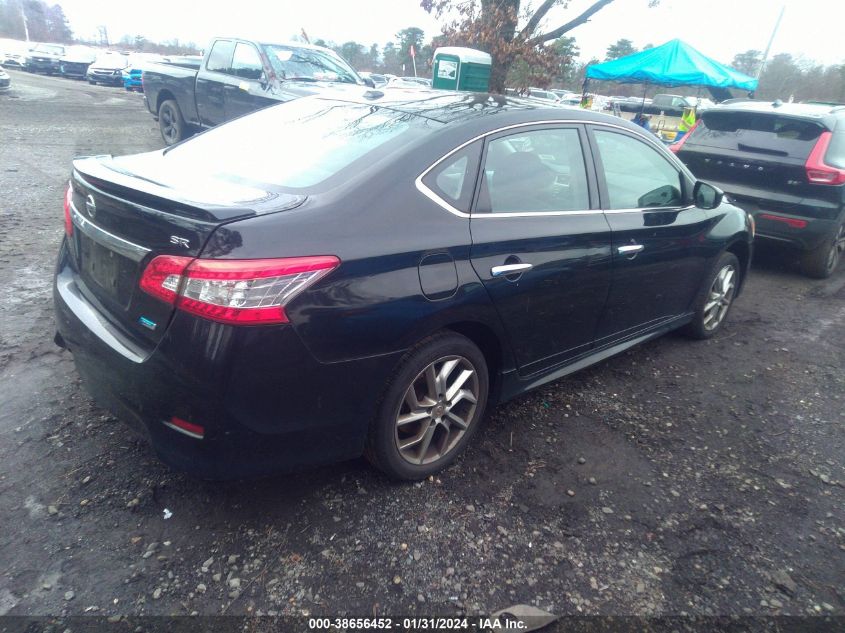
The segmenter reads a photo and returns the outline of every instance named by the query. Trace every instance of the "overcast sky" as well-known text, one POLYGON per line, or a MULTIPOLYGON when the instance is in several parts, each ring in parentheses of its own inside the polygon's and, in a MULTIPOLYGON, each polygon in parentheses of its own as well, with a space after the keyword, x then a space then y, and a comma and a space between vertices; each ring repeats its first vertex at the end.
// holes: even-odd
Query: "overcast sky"
MULTIPOLYGON (((187 2, 183 0, 60 0, 76 36, 92 37, 98 25, 106 25, 112 42, 124 35, 140 34, 152 40, 193 41, 202 46, 214 35, 240 35, 266 39, 287 40, 304 28, 312 40, 320 38, 340 43, 353 39, 366 45, 394 40, 396 32, 405 27, 417 26, 425 30, 427 39, 440 31, 437 21, 421 9, 418 0, 239 0, 232 2, 187 2)), ((647 9, 648 0, 617 0, 573 31, 585 59, 593 56, 603 59, 606 47, 621 37, 631 39, 638 48, 649 43, 657 45, 678 36, 706 54, 722 61, 730 61, 738 51, 765 48, 781 7, 786 6, 783 22, 773 45, 772 54, 784 52, 826 64, 845 62, 842 27, 845 22, 845 2, 841 0, 662 0, 657 8, 647 9)), ((548 26, 558 26, 591 4, 591 0, 572 0, 568 9, 556 9, 549 13, 548 26)))

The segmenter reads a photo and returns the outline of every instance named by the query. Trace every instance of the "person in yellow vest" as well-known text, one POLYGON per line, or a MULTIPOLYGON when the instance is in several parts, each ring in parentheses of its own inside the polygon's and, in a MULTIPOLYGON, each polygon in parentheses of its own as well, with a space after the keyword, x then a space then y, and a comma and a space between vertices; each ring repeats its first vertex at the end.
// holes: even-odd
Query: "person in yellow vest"
POLYGON ((690 131, 695 126, 696 122, 695 108, 691 107, 685 107, 678 128, 678 132, 675 140, 677 141, 690 131))

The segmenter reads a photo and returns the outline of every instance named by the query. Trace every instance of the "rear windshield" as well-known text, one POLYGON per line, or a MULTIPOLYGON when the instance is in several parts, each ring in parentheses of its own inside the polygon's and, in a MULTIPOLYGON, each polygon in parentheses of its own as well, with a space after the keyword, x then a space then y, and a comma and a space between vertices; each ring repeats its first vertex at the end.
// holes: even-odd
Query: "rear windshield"
POLYGON ((243 184, 280 187, 284 190, 311 189, 344 172, 363 168, 398 150, 444 124, 406 113, 371 105, 351 104, 312 97, 299 99, 265 109, 210 130, 164 152, 163 169, 222 179, 243 184))
POLYGON ((693 145, 699 145, 708 147, 767 155, 806 159, 824 128, 817 123, 790 117, 762 113, 740 112, 710 112, 704 112, 700 123, 688 141, 693 145))

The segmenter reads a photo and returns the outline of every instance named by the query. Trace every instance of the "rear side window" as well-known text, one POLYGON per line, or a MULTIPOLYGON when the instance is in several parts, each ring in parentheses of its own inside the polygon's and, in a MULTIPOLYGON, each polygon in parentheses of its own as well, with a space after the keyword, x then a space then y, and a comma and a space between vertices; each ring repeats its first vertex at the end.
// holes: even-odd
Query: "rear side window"
POLYGON ((462 212, 468 212, 469 210, 475 185, 481 146, 481 142, 475 142, 466 147, 444 160, 423 178, 423 183, 431 190, 445 201, 462 212))
POLYGON ((558 212, 590 209, 585 163, 578 129, 571 128, 527 131, 493 139, 488 143, 477 210, 483 213, 558 212))
POLYGON ((824 128, 817 123, 796 118, 763 113, 739 112, 704 112, 700 123, 687 143, 707 147, 767 155, 806 159, 824 128))
POLYGON ((228 72, 230 71, 234 48, 234 41, 218 40, 213 46, 208 58, 206 66, 207 70, 218 72, 228 72))

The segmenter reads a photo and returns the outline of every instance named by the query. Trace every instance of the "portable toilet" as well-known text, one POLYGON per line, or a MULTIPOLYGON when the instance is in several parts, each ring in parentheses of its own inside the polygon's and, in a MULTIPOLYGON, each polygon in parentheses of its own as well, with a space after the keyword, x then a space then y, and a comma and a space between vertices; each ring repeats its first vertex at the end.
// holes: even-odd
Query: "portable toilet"
POLYGON ((455 90, 477 92, 488 92, 493 58, 487 53, 473 49, 461 47, 441 47, 435 50, 433 61, 433 78, 432 87, 436 89, 455 90))

